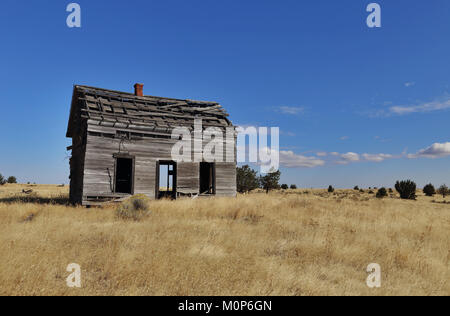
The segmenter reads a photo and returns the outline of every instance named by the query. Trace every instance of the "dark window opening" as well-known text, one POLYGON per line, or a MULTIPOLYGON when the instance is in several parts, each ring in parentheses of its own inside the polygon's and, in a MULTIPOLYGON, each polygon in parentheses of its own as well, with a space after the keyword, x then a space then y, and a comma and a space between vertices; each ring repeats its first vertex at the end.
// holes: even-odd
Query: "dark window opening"
POLYGON ((215 164, 213 163, 202 162, 201 164, 200 162, 200 194, 215 194, 215 164))
POLYGON ((171 161, 160 161, 157 165, 157 181, 156 196, 158 199, 165 198, 169 198, 176 199, 176 163, 171 161))
POLYGON ((116 175, 115 192, 117 193, 132 194, 132 190, 133 168, 133 159, 129 158, 117 158, 116 163, 116 175))

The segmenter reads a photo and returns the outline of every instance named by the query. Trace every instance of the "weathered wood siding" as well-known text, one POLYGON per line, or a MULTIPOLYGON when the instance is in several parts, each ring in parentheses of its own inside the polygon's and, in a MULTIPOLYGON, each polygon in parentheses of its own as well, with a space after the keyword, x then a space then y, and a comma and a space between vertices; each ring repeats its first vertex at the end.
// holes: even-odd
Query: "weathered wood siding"
POLYGON ((216 163, 216 196, 236 196, 236 163, 216 163))
POLYGON ((185 194, 199 194, 199 163, 182 162, 177 164, 177 192, 185 194))
MULTIPOLYGON (((121 153, 134 157, 134 167, 133 194, 145 194, 151 198, 155 198, 157 166, 157 161, 166 160, 171 160, 171 150, 177 140, 162 138, 144 138, 132 140, 123 140, 113 137, 116 131, 114 128, 95 125, 88 125, 88 132, 103 133, 103 136, 87 135, 84 164, 83 198, 84 202, 89 197, 112 195, 114 190, 115 176, 115 160, 114 155, 121 153)), ((184 194, 199 194, 199 163, 191 162, 177 162, 177 192, 184 194)), ((216 167, 216 196, 236 196, 236 163, 217 162, 216 167)), ((224 150, 226 145, 226 141, 224 141, 224 150)))

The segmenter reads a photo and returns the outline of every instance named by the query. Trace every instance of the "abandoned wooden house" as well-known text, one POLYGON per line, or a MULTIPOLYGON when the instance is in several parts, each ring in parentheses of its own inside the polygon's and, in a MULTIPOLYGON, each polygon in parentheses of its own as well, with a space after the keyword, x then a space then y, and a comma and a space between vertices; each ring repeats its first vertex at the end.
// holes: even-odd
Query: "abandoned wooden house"
MULTIPOLYGON (((223 130, 233 128, 226 112, 218 103, 157 97, 143 95, 143 84, 135 84, 135 94, 78 85, 74 86, 68 127, 66 136, 72 139, 72 145, 67 149, 72 151, 70 162, 70 201, 75 204, 95 205, 110 201, 119 200, 135 194, 144 194, 153 199, 158 199, 163 197, 176 198, 180 196, 236 196, 236 153, 231 153, 234 157, 212 162, 201 161, 197 162, 174 161, 171 154, 173 146, 180 139, 173 139, 172 130, 176 127, 186 127, 194 135, 194 120, 202 119, 202 128, 215 127, 223 130)), ((233 136, 232 141, 235 149, 237 139, 233 136)), ((224 139, 224 143, 230 144, 230 140, 224 139)))

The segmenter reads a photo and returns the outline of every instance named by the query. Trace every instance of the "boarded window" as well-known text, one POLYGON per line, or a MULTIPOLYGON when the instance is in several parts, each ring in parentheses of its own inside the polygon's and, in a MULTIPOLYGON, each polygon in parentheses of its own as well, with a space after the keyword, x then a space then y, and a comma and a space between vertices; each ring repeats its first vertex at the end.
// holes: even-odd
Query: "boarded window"
POLYGON ((132 194, 133 180, 133 158, 116 158, 116 173, 115 192, 117 193, 132 194))
POLYGON ((201 164, 200 162, 200 194, 215 194, 215 164, 213 163, 202 162, 201 164))

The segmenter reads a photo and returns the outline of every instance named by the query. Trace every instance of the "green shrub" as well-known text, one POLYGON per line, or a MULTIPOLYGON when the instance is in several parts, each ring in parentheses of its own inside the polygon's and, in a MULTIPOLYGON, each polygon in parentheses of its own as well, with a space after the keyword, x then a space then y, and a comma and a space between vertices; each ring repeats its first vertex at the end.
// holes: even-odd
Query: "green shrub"
POLYGON ((447 195, 450 195, 450 191, 448 187, 444 184, 445 185, 440 186, 437 192, 438 194, 442 195, 445 200, 445 198, 447 195))
POLYGON ((290 187, 290 189, 294 190, 298 188, 297 187, 295 184, 292 184, 290 187))
POLYGON ((17 181, 16 177, 12 176, 10 176, 9 178, 8 176, 7 183, 10 184, 16 184, 17 182, 17 181))
POLYGON ((416 183, 410 180, 405 180, 407 181, 397 181, 395 187, 397 191, 400 195, 401 199, 410 199, 415 200, 416 198, 416 183))
POLYGON ((281 189, 286 190, 290 187, 286 184, 282 184, 281 187, 281 189))
POLYGON ((270 190, 274 190, 280 188, 279 182, 281 174, 281 170, 276 171, 272 170, 264 176, 260 176, 259 179, 260 187, 266 191, 268 194, 270 190))
POLYGON ((424 194, 427 196, 431 197, 435 195, 436 193, 435 187, 430 183, 431 184, 427 184, 423 189, 424 194))
POLYGON ((143 195, 135 195, 125 201, 118 206, 116 210, 116 214, 117 218, 125 220, 130 220, 139 221, 149 215, 149 210, 150 200, 147 196, 143 195))
POLYGON ((388 194, 386 188, 383 187, 381 188, 377 191, 376 197, 379 198, 383 198, 387 196, 388 196, 388 194))
POLYGON ((0 174, 0 185, 4 185, 6 182, 6 181, 3 176, 4 175, 0 174))
POLYGON ((333 193, 335 191, 334 187, 330 185, 328 188, 328 192, 331 193, 333 193))
POLYGON ((247 193, 258 188, 259 186, 258 178, 257 176, 257 172, 249 167, 248 165, 244 165, 244 166, 236 168, 236 173, 237 191, 240 193, 247 193))
POLYGON ((359 191, 359 189, 360 191, 359 186, 355 186, 354 189, 354 190, 359 191))

